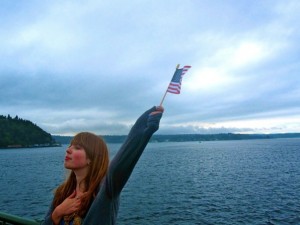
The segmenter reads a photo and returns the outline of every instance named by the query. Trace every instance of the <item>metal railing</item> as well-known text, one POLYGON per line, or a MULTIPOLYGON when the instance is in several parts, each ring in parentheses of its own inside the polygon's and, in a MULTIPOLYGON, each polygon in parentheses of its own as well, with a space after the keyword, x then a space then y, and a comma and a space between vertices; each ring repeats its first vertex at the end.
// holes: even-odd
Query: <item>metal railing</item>
POLYGON ((39 225, 41 222, 31 219, 24 218, 17 216, 2 212, 0 212, 0 225, 39 225))

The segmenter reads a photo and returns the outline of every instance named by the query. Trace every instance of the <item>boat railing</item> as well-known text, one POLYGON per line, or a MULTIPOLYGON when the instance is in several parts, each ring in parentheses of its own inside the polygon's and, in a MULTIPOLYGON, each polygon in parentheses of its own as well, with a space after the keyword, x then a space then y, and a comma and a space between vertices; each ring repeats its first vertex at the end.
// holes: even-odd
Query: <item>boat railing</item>
POLYGON ((39 225, 41 222, 32 219, 24 218, 14 215, 2 212, 0 212, 0 225, 39 225))

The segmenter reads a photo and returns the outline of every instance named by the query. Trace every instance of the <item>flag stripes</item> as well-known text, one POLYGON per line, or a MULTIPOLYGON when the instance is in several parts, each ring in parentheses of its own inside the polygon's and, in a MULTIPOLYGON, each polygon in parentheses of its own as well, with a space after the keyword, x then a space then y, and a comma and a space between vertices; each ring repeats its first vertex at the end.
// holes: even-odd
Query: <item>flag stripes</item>
POLYGON ((183 75, 192 67, 187 65, 180 69, 176 69, 176 70, 168 87, 167 92, 175 94, 180 94, 181 88, 181 83, 183 75))

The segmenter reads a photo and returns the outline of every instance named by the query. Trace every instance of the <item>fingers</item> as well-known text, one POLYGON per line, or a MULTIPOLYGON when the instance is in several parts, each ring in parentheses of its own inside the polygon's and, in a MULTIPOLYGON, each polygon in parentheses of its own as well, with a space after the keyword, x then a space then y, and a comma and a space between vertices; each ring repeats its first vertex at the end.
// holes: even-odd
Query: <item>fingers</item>
POLYGON ((76 191, 74 189, 73 193, 67 198, 74 198, 76 195, 76 191))
POLYGON ((150 113, 150 115, 155 115, 156 114, 163 113, 164 112, 164 108, 161 106, 156 106, 156 110, 150 113))
POLYGON ((73 197, 73 192, 69 197, 64 200, 59 206, 64 215, 68 215, 75 212, 80 209, 81 203, 81 199, 79 198, 71 197, 72 195, 73 197))
POLYGON ((156 111, 164 112, 164 107, 160 105, 161 106, 156 106, 156 111))
POLYGON ((78 210, 79 209, 81 204, 81 200, 80 199, 76 199, 76 201, 75 201, 73 206, 75 210, 78 210))
POLYGON ((161 114, 163 112, 159 111, 155 111, 149 114, 152 115, 161 114))

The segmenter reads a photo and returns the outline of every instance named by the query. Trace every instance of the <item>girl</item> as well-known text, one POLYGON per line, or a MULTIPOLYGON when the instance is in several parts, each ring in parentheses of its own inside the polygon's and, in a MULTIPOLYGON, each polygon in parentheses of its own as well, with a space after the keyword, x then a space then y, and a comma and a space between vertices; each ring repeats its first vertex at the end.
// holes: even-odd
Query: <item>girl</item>
POLYGON ((64 166, 72 171, 67 180, 57 188, 50 208, 42 224, 45 225, 55 224, 76 225, 84 224, 93 225, 111 225, 116 224, 117 215, 119 206, 119 200, 120 194, 130 175, 153 133, 158 130, 161 117, 164 110, 161 106, 150 109, 140 116, 132 128, 126 140, 114 158, 109 165, 108 149, 103 139, 91 133, 85 132, 77 134, 66 151, 64 166))

